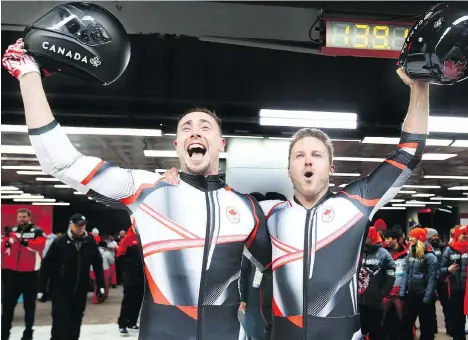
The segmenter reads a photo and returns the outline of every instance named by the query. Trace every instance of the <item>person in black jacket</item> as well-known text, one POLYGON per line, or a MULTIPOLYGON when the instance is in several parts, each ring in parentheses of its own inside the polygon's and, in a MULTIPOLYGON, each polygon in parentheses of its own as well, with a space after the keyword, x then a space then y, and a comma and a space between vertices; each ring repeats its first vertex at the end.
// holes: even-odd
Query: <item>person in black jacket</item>
POLYGON ((448 277, 449 281, 450 292, 449 305, 451 321, 451 335, 454 340, 458 340, 465 339, 465 325, 466 319, 465 314, 468 314, 468 304, 467 287, 468 283, 467 279, 468 263, 468 236, 467 238, 468 228, 466 225, 460 225, 455 228, 453 233, 452 242, 446 249, 442 258, 440 272, 443 277, 448 277))
POLYGON ((104 296, 105 286, 102 256, 93 237, 88 235, 85 229, 87 222, 85 217, 80 214, 75 214, 70 219, 67 233, 55 239, 44 258, 40 274, 40 279, 38 299, 45 303, 44 294, 47 283, 50 279, 50 291, 52 302, 52 321, 51 340, 78 340, 83 316, 85 310, 90 277, 90 266, 93 266, 100 295, 104 296))
POLYGON ((436 284, 439 266, 431 247, 426 243, 427 232, 426 228, 415 227, 409 232, 410 240, 409 254, 406 260, 406 269, 402 278, 400 288, 400 298, 404 299, 403 314, 401 322, 401 327, 400 340, 414 340, 413 327, 419 315, 421 340, 434 340, 433 312, 436 284))
POLYGON ((116 255, 118 264, 119 262, 123 272, 123 299, 121 305, 120 315, 118 319, 119 331, 122 336, 128 336, 128 329, 135 330, 139 329, 137 322, 144 294, 144 277, 143 264, 139 238, 135 233, 133 227, 130 227, 125 237, 121 241, 116 255))
POLYGON ((363 335, 368 334, 370 340, 379 340, 383 339, 382 323, 383 315, 383 300, 392 289, 395 278, 395 263, 388 250, 382 247, 382 239, 375 227, 370 227, 362 253, 362 265, 369 275, 369 285, 362 295, 359 295, 358 302, 359 300, 361 315, 361 326, 363 335))

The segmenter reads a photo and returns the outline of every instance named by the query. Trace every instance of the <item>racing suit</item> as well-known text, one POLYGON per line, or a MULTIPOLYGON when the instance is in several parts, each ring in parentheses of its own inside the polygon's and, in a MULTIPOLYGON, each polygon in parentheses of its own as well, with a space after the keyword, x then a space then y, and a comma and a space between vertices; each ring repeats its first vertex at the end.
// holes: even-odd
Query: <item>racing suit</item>
POLYGON ((13 319, 15 307, 20 296, 23 295, 25 314, 25 327, 24 338, 32 338, 32 328, 34 324, 35 316, 38 279, 38 273, 41 266, 42 256, 46 240, 42 229, 32 223, 25 226, 16 226, 6 231, 5 235, 2 239, 1 252, 2 250, 2 263, 3 275, 6 274, 3 302, 2 315, 2 339, 8 339, 13 319))
POLYGON ((53 121, 43 127, 29 130, 31 143, 44 170, 79 191, 108 206, 123 207, 131 214, 131 218, 141 242, 146 286, 140 321, 140 340, 160 339, 169 340, 237 340, 240 332, 240 325, 236 315, 240 301, 238 283, 244 247, 250 259, 262 271, 271 260, 271 244, 265 224, 265 218, 257 202, 249 196, 240 194, 228 187, 216 176, 197 176, 181 173, 181 183, 177 186, 170 186, 158 173, 141 170, 122 169, 95 157, 85 156, 78 152, 70 142, 57 122, 53 121))
POLYGON ((360 320, 357 293, 357 272, 363 240, 369 223, 377 211, 394 197, 405 183, 420 160, 425 143, 426 135, 413 134, 402 132, 401 139, 396 151, 373 171, 370 175, 348 185, 336 194, 329 192, 311 209, 305 209, 296 199, 287 202, 264 201, 260 203, 266 215, 268 228, 272 242, 273 255, 272 259, 273 281, 273 308, 274 320, 272 340, 320 340, 325 339, 342 340, 361 339, 360 320))

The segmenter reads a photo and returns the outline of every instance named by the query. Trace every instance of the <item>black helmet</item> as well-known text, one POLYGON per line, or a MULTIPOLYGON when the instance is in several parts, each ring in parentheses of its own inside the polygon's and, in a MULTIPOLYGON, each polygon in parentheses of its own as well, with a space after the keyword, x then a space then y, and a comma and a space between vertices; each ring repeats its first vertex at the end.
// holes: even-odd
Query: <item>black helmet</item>
POLYGON ((92 3, 83 3, 75 2, 58 5, 25 29, 23 40, 28 53, 34 56, 42 67, 49 71, 59 71, 65 74, 82 77, 89 80, 99 81, 105 85, 112 83, 120 77, 129 63, 131 51, 129 39, 125 29, 115 16, 105 9, 92 3))
POLYGON ((434 84, 449 85, 456 83, 468 78, 468 8, 461 7, 457 4, 446 4, 442 3, 434 6, 413 26, 406 39, 400 56, 399 63, 403 68, 408 76, 413 79, 421 79, 426 80, 434 84))

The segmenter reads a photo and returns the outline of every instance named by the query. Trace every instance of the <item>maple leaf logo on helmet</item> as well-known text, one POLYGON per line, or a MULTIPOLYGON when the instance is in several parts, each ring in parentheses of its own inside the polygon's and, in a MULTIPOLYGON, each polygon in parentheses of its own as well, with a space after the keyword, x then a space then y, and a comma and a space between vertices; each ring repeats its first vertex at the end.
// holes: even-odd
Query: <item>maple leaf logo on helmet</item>
POLYGON ((464 73, 467 67, 467 63, 466 61, 462 62, 462 61, 455 62, 451 60, 449 60, 444 62, 444 63, 443 73, 449 78, 455 80, 459 79, 464 73))

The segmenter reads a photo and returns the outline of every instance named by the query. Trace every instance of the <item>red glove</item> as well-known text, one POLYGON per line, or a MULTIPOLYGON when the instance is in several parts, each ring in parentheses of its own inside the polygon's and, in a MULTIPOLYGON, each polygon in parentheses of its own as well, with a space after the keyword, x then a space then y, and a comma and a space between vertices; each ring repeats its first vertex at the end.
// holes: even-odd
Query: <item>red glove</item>
POLYGON ((2 58, 2 64, 5 69, 16 78, 19 79, 26 74, 34 72, 41 74, 39 66, 33 57, 26 54, 27 51, 24 48, 24 43, 21 37, 15 44, 9 46, 2 58))

